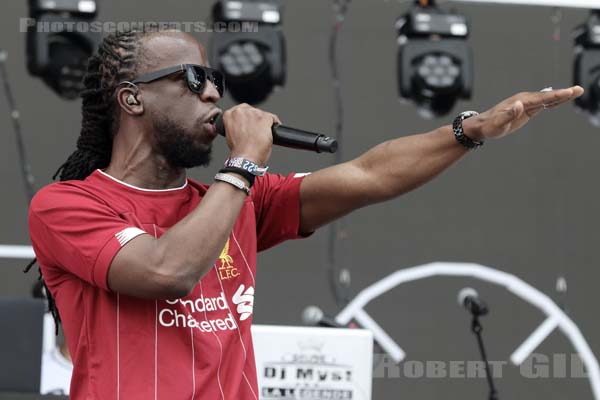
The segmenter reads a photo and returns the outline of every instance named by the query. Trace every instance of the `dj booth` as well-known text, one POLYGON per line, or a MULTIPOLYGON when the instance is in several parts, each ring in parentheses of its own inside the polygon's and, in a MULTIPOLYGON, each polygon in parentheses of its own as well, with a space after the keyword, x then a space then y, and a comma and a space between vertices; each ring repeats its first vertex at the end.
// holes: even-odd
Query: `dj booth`
POLYGON ((370 331, 358 329, 321 328, 254 325, 252 331, 255 348, 260 399, 344 399, 371 400, 371 389, 373 354, 373 337, 370 331))

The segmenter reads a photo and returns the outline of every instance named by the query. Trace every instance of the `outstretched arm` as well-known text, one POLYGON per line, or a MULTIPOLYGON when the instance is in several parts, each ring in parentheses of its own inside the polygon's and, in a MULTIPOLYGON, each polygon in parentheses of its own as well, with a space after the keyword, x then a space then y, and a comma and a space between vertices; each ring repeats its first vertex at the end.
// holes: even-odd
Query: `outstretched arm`
MULTIPOLYGON (((468 150, 455 140, 451 126, 444 126, 427 133, 405 137, 381 143, 354 160, 318 171, 305 178, 300 189, 300 233, 308 233, 356 209, 393 198, 418 187, 432 179, 466 154, 468 150)), ((506 99, 489 110, 477 116, 467 119, 463 123, 464 133, 473 140, 480 141, 498 138, 516 131, 542 110, 556 107, 581 95, 584 91, 581 87, 576 86, 566 89, 538 92, 523 92, 506 99)))

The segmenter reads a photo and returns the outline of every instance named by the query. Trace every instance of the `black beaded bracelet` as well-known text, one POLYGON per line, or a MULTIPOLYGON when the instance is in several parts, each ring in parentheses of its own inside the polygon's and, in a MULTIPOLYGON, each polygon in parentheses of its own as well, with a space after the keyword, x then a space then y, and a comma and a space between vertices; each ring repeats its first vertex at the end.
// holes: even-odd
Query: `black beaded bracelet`
POLYGON ((254 183, 256 176, 251 173, 248 171, 242 168, 234 167, 226 167, 219 170, 219 173, 234 173, 238 174, 243 177, 248 181, 248 187, 252 187, 254 183))
POLYGON ((459 114, 454 120, 452 126, 455 137, 457 141, 467 149, 475 149, 482 146, 484 143, 483 141, 479 142, 473 140, 464 134, 462 123, 465 119, 478 115, 478 113, 474 111, 467 111, 459 114))

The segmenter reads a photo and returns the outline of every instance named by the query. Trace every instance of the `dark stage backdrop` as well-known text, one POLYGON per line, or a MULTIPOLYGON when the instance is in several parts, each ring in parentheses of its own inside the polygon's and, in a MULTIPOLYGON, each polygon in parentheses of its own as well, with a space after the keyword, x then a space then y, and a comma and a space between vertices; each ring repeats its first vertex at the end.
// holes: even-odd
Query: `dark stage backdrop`
MULTIPOLYGON (((344 265, 352 271, 352 289, 357 290, 398 269, 438 260, 475 262, 513 273, 556 299, 555 282, 559 273, 566 273, 569 290, 565 305, 596 353, 600 353, 600 325, 597 320, 598 288, 598 227, 600 200, 597 176, 600 133, 570 106, 545 113, 516 135, 484 145, 427 186, 393 201, 361 210, 346 218, 347 238, 342 247, 344 265)), ((405 285, 379 299, 367 309, 407 351, 407 360, 478 360, 478 353, 466 313, 455 304, 456 292, 465 285, 473 285, 483 294, 494 311, 484 321, 491 360, 505 360, 542 320, 541 313, 496 286, 459 278, 436 278, 405 285)), ((366 0, 353 2, 341 35, 341 59, 346 135, 345 159, 350 159, 384 140, 426 131, 450 122, 452 117, 430 121, 419 119, 413 107, 397 100, 395 18, 406 9, 406 2, 366 0)), ((557 45, 552 40, 552 9, 520 6, 456 5, 472 19, 472 44, 476 72, 474 101, 457 105, 456 112, 467 109, 483 110, 515 92, 571 84, 573 50, 569 32, 588 15, 583 10, 563 10, 562 39, 557 45)), ((288 46, 288 81, 284 89, 274 93, 262 107, 278 114, 287 125, 334 133, 334 105, 326 48, 332 20, 331 2, 311 0, 288 1, 283 23, 288 46)), ((9 51, 8 69, 21 113, 24 133, 38 187, 48 183, 53 172, 73 150, 80 124, 79 103, 60 100, 38 80, 28 76, 25 66, 25 35, 18 32, 19 17, 27 17, 26 0, 4 0, 0 17, 0 46, 9 51)), ((299 324, 302 309, 313 303, 332 313, 336 313, 325 270, 327 229, 323 229, 309 239, 287 243, 260 255, 255 315, 256 323, 299 324)), ((28 244, 26 203, 18 169, 15 142, 4 96, 0 96, 1 157, 0 177, 3 182, 0 235, 0 244, 28 244)), ((376 399, 482 398, 487 397, 485 379, 434 379, 401 377, 375 380, 373 394, 376 399)), ((102 1, 99 19, 122 21, 138 20, 189 21, 208 19, 211 2, 190 0, 173 2, 149 1, 102 1)), ((515 367, 506 366, 498 383, 502 398, 592 398, 587 379, 526 379, 515 367)), ((331 164, 333 157, 276 148, 270 162, 272 172, 313 171, 331 164)), ((38 273, 22 274, 22 261, 0 260, 0 295, 27 294, 38 273)), ((537 351, 548 355, 574 352, 570 342, 557 331, 537 351)), ((192 171, 190 176, 209 181, 226 155, 224 140, 217 138, 213 166, 192 171)), ((206 43, 208 37, 197 33, 198 38, 206 43)))

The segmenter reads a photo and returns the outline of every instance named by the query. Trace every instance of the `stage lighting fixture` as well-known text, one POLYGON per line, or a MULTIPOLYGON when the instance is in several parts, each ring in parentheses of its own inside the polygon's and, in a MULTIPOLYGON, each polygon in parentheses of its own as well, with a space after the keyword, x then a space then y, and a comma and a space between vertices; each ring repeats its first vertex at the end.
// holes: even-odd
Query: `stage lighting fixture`
POLYGON ((94 21, 97 10, 96 2, 92 0, 29 0, 29 13, 32 23, 28 24, 27 39, 27 66, 31 75, 40 77, 47 85, 61 97, 67 99, 77 99, 83 88, 83 77, 85 73, 88 59, 93 53, 101 39, 101 32, 95 32, 89 24, 94 21))
POLYGON ((577 107, 589 116, 591 122, 596 126, 600 126, 600 10, 596 10, 591 12, 590 16, 584 25, 580 26, 576 31, 575 42, 575 49, 576 53, 574 69, 574 83, 585 88, 585 93, 574 101, 577 107))
POLYGON ((466 16, 445 11, 435 6, 432 1, 427 6, 415 5, 408 13, 397 20, 396 27, 398 34, 398 84, 400 97, 414 102, 421 116, 428 118, 443 116, 449 113, 459 98, 467 99, 471 97, 473 82, 473 66, 471 51, 467 41, 469 30, 466 16))
POLYGON ((235 1, 223 0, 216 3, 213 9, 213 20, 216 24, 209 46, 211 64, 225 74, 227 90, 236 101, 254 104, 264 101, 277 86, 283 86, 285 81, 286 59, 285 41, 280 27, 281 19, 281 6, 277 2, 255 1, 235 1))

